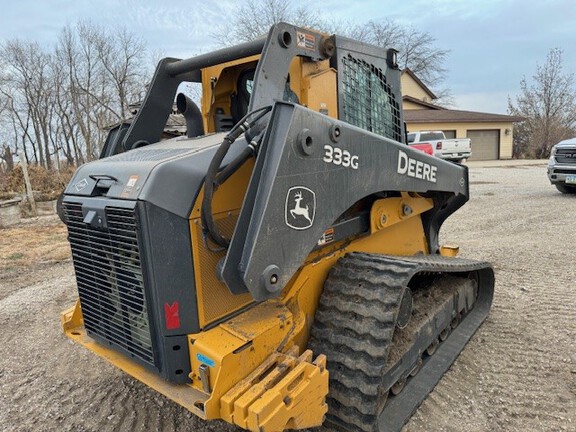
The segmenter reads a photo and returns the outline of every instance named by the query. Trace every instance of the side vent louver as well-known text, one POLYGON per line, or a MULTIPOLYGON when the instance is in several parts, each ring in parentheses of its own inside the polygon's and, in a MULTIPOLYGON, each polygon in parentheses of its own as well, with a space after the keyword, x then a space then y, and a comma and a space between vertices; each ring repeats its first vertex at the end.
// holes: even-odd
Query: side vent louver
POLYGON ((145 294, 139 244, 134 209, 115 207, 106 207, 105 212, 107 223, 107 229, 97 229, 85 223, 81 203, 68 203, 64 205, 79 294, 86 330, 90 336, 119 349, 126 354, 147 364, 155 366, 150 326, 145 294))

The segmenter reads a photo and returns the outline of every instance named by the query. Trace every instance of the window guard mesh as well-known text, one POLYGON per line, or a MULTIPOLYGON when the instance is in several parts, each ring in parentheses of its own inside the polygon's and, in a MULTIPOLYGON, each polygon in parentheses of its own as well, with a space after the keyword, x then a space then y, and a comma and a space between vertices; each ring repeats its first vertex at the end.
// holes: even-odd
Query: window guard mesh
POLYGON ((392 139, 402 142, 400 114, 400 108, 382 70, 363 60, 356 59, 349 54, 342 59, 342 82, 343 86, 342 95, 342 104, 343 112, 341 118, 345 121, 361 128, 392 139))

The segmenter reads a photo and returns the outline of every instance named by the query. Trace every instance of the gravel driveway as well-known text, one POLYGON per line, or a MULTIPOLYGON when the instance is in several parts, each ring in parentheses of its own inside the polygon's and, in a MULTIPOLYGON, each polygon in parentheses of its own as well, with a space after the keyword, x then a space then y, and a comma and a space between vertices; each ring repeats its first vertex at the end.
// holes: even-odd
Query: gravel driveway
MULTIPOLYGON (((496 292, 491 315, 449 371, 406 426, 404 431, 576 431, 576 200, 576 196, 563 195, 547 182, 544 162, 527 164, 500 161, 493 163, 470 163, 471 201, 445 224, 441 233, 441 241, 460 244, 462 257, 492 261, 496 270, 496 292)), ((235 431, 233 427, 218 422, 204 423, 180 407, 105 363, 91 353, 67 340, 60 332, 59 312, 73 302, 75 291, 71 263, 44 264, 25 274, 5 271, 0 277, 0 431, 235 431)))

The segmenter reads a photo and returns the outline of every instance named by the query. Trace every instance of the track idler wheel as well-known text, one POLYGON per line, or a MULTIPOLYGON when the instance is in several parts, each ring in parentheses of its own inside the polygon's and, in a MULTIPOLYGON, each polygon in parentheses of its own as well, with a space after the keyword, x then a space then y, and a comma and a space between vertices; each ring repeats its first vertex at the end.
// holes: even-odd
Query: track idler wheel
POLYGON ((426 354, 427 354, 430 356, 432 356, 436 351, 439 345, 439 343, 438 339, 435 339, 428 347, 426 350, 426 354))
POLYGON ((414 366, 409 375, 412 377, 416 376, 420 370, 422 366, 423 362, 422 358, 420 357, 417 362, 414 366))
POLYGON ((440 332, 439 337, 440 341, 443 342, 446 340, 451 332, 451 327, 450 325, 440 332))
POLYGON ((390 392, 394 395, 398 395, 404 389, 406 382, 406 378, 398 380, 390 389, 390 392))
POLYGON ((459 324, 461 320, 461 315, 459 314, 453 318, 450 325, 452 329, 455 329, 459 324))

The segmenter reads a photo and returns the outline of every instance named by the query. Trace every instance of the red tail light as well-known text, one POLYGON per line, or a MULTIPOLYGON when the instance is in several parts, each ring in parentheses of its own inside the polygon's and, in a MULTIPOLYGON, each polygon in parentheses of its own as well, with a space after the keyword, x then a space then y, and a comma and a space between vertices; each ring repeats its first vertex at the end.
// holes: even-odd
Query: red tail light
POLYGON ((440 141, 439 140, 436 144, 436 150, 442 150, 442 142, 440 141))

